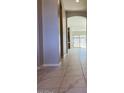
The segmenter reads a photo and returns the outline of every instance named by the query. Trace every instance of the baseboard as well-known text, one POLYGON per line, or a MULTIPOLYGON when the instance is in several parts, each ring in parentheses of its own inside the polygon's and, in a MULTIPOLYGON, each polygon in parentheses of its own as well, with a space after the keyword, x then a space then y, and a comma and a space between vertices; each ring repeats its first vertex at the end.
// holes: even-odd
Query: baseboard
POLYGON ((61 62, 58 64, 44 64, 41 66, 46 67, 54 67, 61 66, 61 62))

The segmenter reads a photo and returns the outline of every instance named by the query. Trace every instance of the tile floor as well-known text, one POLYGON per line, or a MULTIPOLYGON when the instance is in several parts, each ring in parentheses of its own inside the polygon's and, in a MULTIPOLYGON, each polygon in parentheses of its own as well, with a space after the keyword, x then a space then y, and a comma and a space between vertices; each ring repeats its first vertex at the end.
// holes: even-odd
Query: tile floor
POLYGON ((38 93, 87 93, 87 72, 86 55, 86 49, 84 48, 75 48, 70 50, 68 55, 62 60, 62 65, 59 67, 44 67, 43 69, 43 67, 39 70, 38 71, 38 84, 37 89, 38 87, 38 93))

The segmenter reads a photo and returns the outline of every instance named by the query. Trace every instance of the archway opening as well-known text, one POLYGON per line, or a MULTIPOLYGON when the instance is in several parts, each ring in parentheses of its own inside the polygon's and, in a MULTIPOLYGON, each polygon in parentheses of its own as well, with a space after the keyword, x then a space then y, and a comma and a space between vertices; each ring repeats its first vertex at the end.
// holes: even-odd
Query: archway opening
POLYGON ((69 43, 70 48, 86 48, 86 34, 87 34, 86 30, 86 26, 87 22, 86 24, 87 20, 86 22, 86 17, 80 16, 74 16, 67 18, 67 24, 69 35, 69 39, 70 39, 68 43, 69 43))

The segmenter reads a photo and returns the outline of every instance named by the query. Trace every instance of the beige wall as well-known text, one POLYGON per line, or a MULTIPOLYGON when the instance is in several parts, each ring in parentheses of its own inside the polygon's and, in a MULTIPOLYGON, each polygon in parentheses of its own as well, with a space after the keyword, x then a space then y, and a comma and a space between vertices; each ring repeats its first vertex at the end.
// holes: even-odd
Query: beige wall
POLYGON ((75 35, 86 35, 86 31, 73 31, 71 32, 72 36, 75 35))
POLYGON ((67 23, 66 25, 66 13, 63 7, 63 45, 64 51, 63 49, 64 55, 67 53, 67 41, 66 38, 67 40, 66 29, 67 31, 66 27, 67 23))
POLYGON ((87 17, 87 12, 85 11, 66 11, 67 19, 68 17, 77 16, 82 16, 87 17))
POLYGON ((37 24, 37 65, 39 66, 43 64, 43 36, 42 23, 42 0, 37 0, 37 21, 38 19, 37 24))
POLYGON ((61 8, 60 8, 60 14, 63 14, 61 15, 60 20, 62 20, 60 21, 60 30, 62 34, 61 34, 61 46, 60 47, 61 47, 61 51, 62 53, 61 53, 62 56, 61 57, 64 57, 65 54, 67 53, 67 31, 66 30, 67 30, 67 24, 66 24, 66 12, 63 5, 63 3, 62 0, 60 0, 61 3, 60 3, 61 8), (62 10, 61 9, 62 9, 62 10))

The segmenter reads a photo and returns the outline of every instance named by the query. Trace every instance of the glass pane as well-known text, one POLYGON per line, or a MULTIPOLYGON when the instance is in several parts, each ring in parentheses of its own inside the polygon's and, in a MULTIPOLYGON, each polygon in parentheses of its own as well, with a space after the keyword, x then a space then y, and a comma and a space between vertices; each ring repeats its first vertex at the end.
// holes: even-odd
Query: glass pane
POLYGON ((80 47, 85 48, 86 48, 86 35, 82 36, 84 35, 80 36, 80 47))
POLYGON ((79 47, 80 46, 79 37, 80 36, 73 36, 73 47, 79 47))
POLYGON ((86 35, 81 35, 77 36, 73 36, 73 47, 77 47, 86 48, 86 35))

